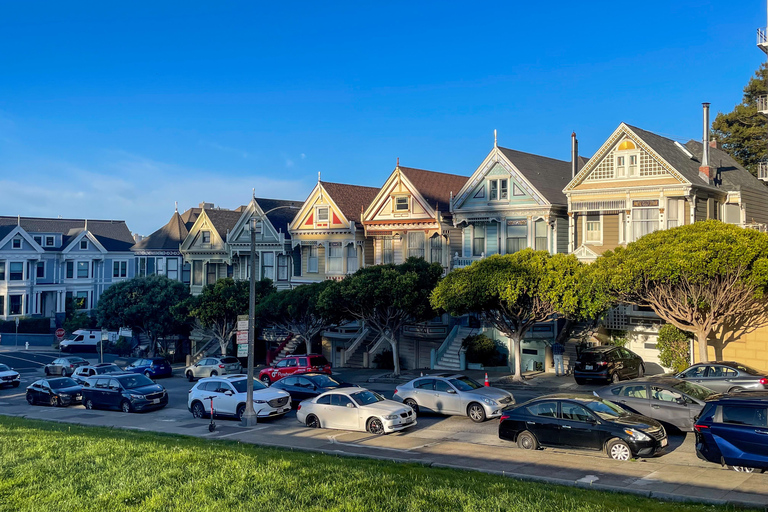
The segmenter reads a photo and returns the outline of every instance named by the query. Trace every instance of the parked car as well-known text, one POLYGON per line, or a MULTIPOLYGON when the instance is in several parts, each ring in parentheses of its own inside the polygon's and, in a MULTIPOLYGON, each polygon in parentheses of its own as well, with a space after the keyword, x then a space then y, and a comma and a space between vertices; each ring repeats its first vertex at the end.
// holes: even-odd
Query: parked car
POLYGON ((98 375, 111 374, 122 374, 126 372, 117 365, 110 363, 101 363, 94 365, 90 365, 78 367, 72 375, 73 379, 80 384, 84 384, 88 378, 98 375))
POLYGON ((660 423, 650 418, 629 412, 615 404, 597 397, 585 394, 556 394, 541 397, 505 410, 499 422, 499 438, 516 442, 521 449, 535 450, 542 446, 567 446, 595 450, 604 450, 612 459, 625 460, 638 456, 651 457, 668 445, 667 433, 660 423))
POLYGON ((711 462, 730 466, 737 471, 752 472, 756 470, 764 472, 768 469, 768 392, 752 391, 723 395, 719 399, 708 402, 695 424, 696 438, 696 453, 699 458, 711 462))
POLYGON ((197 378, 211 377, 220 375, 233 374, 238 374, 242 373, 242 368, 239 359, 228 356, 223 357, 210 357, 204 358, 196 363, 189 366, 185 369, 185 375, 190 382, 197 378))
MULTIPOLYGON (((228 375, 205 378, 201 379, 189 392, 188 403, 188 408, 195 418, 202 418, 210 415, 211 397, 213 397, 213 403, 214 415, 232 416, 241 419, 246 407, 248 377, 244 375, 228 375)), ((258 417, 266 417, 283 415, 291 410, 291 399, 289 393, 283 390, 269 388, 254 378, 254 408, 258 417)))
POLYGON ((72 379, 67 377, 59 377, 57 378, 47 378, 36 381, 26 388, 26 400, 31 405, 40 403, 55 406, 67 406, 82 402, 82 386, 72 379))
POLYGON ((306 355, 296 355, 288 356, 276 363, 275 365, 262 369, 259 374, 259 379, 263 382, 268 385, 290 375, 301 373, 317 372, 332 375, 332 370, 331 365, 323 355, 315 354, 310 354, 306 355))
POLYGON ((486 387, 466 376, 460 374, 444 373, 420 377, 402 385, 396 387, 393 399, 402 402, 410 407, 419 415, 423 410, 448 415, 465 415, 476 422, 482 422, 487 419, 500 417, 504 408, 515 403, 513 395, 506 391, 492 387, 486 387))
POLYGON ((306 399, 313 398, 325 392, 335 389, 347 387, 355 387, 356 385, 339 381, 323 373, 308 373, 299 375, 289 376, 279 380, 270 386, 273 389, 281 389, 287 391, 290 395, 293 403, 297 404, 301 401, 306 399))
MULTIPOLYGON (((101 330, 89 329, 80 329, 73 332, 70 336, 59 343, 59 347, 62 352, 75 352, 98 351, 98 346, 102 339, 102 334, 101 330)), ((111 331, 107 333, 108 341, 113 342, 118 340, 118 333, 115 331, 111 331)))
POLYGON ((409 406, 387 399, 375 392, 360 388, 341 388, 321 394, 317 397, 301 402, 298 407, 297 414, 297 420, 311 428, 323 428, 365 431, 377 435, 398 431, 417 425, 416 414, 409 406))
POLYGON ((83 387, 83 403, 86 409, 109 408, 117 408, 126 413, 163 408, 168 404, 168 394, 164 387, 155 383, 144 375, 123 373, 118 375, 108 374, 103 374, 88 378, 83 387))
POLYGON ((78 367, 90 365, 88 361, 80 357, 72 356, 58 358, 44 366, 45 375, 60 375, 65 377, 73 374, 78 367))
POLYGON ((20 384, 20 374, 10 367, 4 364, 0 364, 0 386, 7 385, 14 387, 18 387, 20 384))
POLYGON ((124 368, 125 371, 131 373, 140 373, 149 378, 168 377, 172 377, 172 368, 170 363, 164 358, 158 357, 152 358, 141 358, 134 361, 124 368))
POLYGON ((768 390, 768 372, 754 369, 740 363, 729 361, 702 363, 693 365, 676 376, 722 393, 746 390, 768 390))
POLYGON ((671 425, 683 431, 693 431, 694 419, 702 412, 707 400, 718 395, 713 390, 682 380, 669 376, 654 376, 627 381, 617 385, 610 385, 594 392, 597 396, 616 403, 631 411, 671 425))
POLYGON ((645 371, 643 359, 633 352, 623 347, 607 345, 588 348, 581 352, 575 364, 574 373, 576 384, 583 384, 590 380, 598 380, 615 383, 624 380, 642 377, 645 371))

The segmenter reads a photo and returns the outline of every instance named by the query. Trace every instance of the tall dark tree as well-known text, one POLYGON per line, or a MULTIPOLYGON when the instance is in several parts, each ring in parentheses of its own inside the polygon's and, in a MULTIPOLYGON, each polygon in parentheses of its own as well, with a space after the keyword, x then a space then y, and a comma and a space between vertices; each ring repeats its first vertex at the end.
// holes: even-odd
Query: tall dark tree
POLYGON ((713 134, 716 141, 722 144, 723 149, 753 174, 757 176, 758 162, 768 157, 768 119, 758 111, 758 98, 768 94, 766 83, 768 76, 768 66, 764 63, 759 68, 744 89, 743 101, 739 104, 729 113, 718 113, 712 125, 713 134))

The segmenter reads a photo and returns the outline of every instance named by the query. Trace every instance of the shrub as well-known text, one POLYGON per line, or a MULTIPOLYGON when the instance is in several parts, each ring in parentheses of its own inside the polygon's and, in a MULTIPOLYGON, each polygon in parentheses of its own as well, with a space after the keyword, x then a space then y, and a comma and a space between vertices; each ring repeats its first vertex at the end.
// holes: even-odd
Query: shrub
POLYGON ((500 351, 497 342, 483 334, 467 336, 462 343, 462 347, 466 348, 466 359, 468 363, 482 364, 484 366, 502 366, 506 365, 506 356, 500 351))
POLYGON ((666 324, 659 330, 657 346, 659 353, 659 358, 660 362, 663 366, 671 368, 677 372, 681 372, 689 366, 690 356, 690 341, 692 337, 691 333, 681 330, 671 324, 666 324))

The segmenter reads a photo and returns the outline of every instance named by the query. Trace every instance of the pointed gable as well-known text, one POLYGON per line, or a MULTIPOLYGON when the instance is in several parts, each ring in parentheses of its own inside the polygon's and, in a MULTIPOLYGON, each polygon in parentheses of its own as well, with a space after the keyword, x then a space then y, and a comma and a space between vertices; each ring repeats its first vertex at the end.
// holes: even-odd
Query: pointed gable
POLYGON ((137 251, 150 250, 178 250, 181 244, 188 235, 189 230, 181 215, 176 211, 166 225, 151 234, 140 241, 134 246, 133 250, 137 251))
POLYGON ((404 167, 399 168, 413 185, 429 206, 433 208, 436 206, 440 211, 445 212, 449 210, 451 195, 458 193, 468 180, 468 176, 463 176, 424 170, 404 167))
POLYGON ((362 211, 373 201, 379 190, 378 188, 327 182, 321 182, 323 188, 330 197, 331 201, 337 206, 340 212, 347 221, 360 224, 362 211))
MULTIPOLYGON (((12 217, 0 216, 0 226, 15 225, 20 222, 21 226, 29 233, 56 234, 62 235, 62 248, 70 242, 72 237, 77 235, 83 230, 86 223, 85 219, 70 219, 48 218, 12 217)), ((88 219, 88 230, 107 251, 129 251, 134 244, 133 236, 124 221, 114 220, 92 220, 88 219)))

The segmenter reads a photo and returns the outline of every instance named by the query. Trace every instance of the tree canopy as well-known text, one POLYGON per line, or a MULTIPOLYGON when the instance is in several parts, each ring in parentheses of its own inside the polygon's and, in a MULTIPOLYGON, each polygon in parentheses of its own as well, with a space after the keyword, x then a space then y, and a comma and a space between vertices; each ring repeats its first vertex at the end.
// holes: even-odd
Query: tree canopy
MULTIPOLYGON (((248 281, 236 281, 231 278, 223 278, 218 280, 213 284, 205 286, 199 296, 189 298, 189 313, 207 333, 219 341, 222 356, 227 354, 227 349, 236 330, 238 315, 248 315, 250 290, 248 281)), ((258 304, 262 298, 276 292, 271 280, 265 279, 256 282, 255 300, 258 304)))
POLYGON ((520 342, 535 323, 549 320, 557 313, 577 319, 595 316, 604 310, 607 303, 602 301, 604 294, 592 295, 599 288, 586 278, 591 276, 575 256, 559 254, 554 256, 545 251, 527 249, 508 255, 494 255, 475 262, 467 267, 453 270, 437 286, 431 296, 432 306, 456 316, 471 313, 480 315, 511 340, 514 363, 510 357, 515 380, 521 380, 521 353, 520 342))
POLYGON ((320 295, 320 307, 330 310, 336 310, 341 317, 349 321, 361 321, 385 338, 389 342, 392 349, 396 375, 400 374, 398 339, 403 326, 409 323, 424 321, 434 317, 435 313, 430 305, 429 296, 442 274, 443 268, 437 263, 430 264, 421 258, 410 258, 400 265, 388 264, 371 266, 359 269, 356 273, 326 288, 320 295))
POLYGON ((264 298, 257 306, 256 315, 261 325, 268 325, 280 328, 290 332, 304 341, 307 353, 311 353, 311 341, 320 332, 338 321, 337 309, 323 307, 319 300, 322 292, 333 284, 332 280, 298 286, 293 289, 280 291, 264 298))
POLYGON ((709 220, 649 234, 623 248, 608 252, 593 264, 605 282, 605 287, 619 302, 652 308, 659 317, 681 330, 691 332, 696 336, 700 361, 708 361, 707 338, 724 327, 745 328, 762 324, 766 318, 766 293, 768 289, 768 235, 715 220, 709 220))
MULTIPOLYGON (((189 335, 190 325, 188 319, 176 312, 176 307, 189 297, 188 287, 182 283, 160 275, 154 275, 145 277, 138 277, 117 283, 107 288, 101 296, 97 308, 97 316, 100 326, 112 329, 129 326, 134 332, 144 333, 151 340, 150 355, 154 354, 160 339, 172 335, 189 335)), ((167 345, 161 348, 167 353, 167 345)))
POLYGON ((742 103, 736 105, 730 113, 718 113, 712 125, 714 137, 730 155, 753 174, 757 176, 758 162, 768 156, 768 139, 767 135, 768 121, 765 116, 758 111, 758 97, 767 95, 766 80, 768 76, 768 67, 764 62, 745 86, 742 103))

